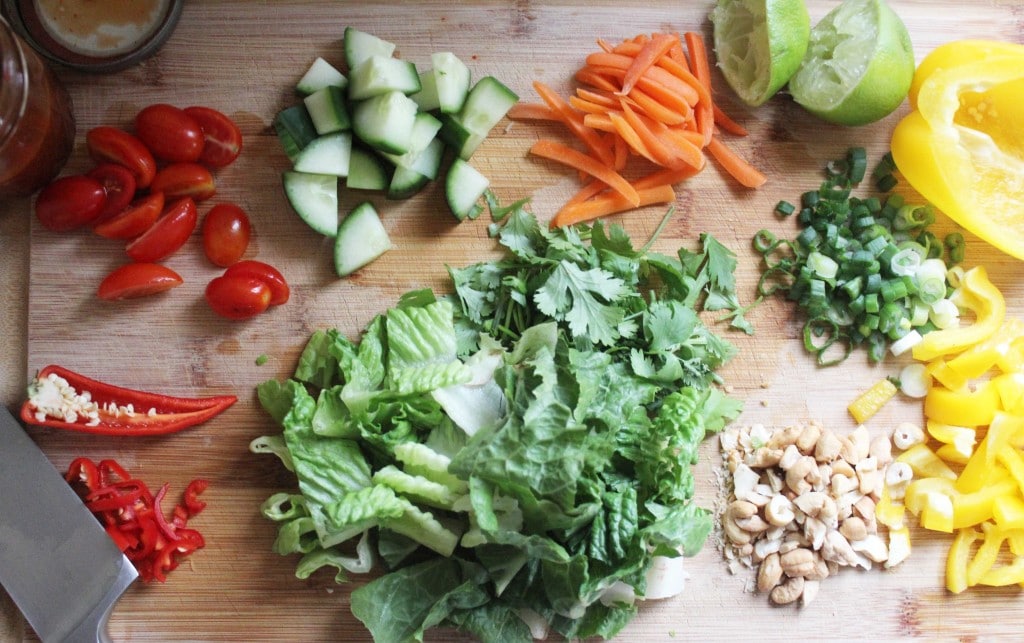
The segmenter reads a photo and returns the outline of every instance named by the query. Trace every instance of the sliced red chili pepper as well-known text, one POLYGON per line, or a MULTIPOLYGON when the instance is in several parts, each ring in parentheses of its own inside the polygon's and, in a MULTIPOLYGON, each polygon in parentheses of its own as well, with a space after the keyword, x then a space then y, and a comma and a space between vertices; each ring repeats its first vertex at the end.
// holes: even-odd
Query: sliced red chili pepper
POLYGON ((90 458, 80 457, 75 459, 70 463, 64 479, 77 491, 79 495, 84 497, 89 492, 101 486, 101 480, 99 471, 97 466, 90 458))
POLYGON ((207 503, 198 499, 199 494, 206 490, 208 486, 208 481, 203 479, 195 479, 189 483, 184 492, 183 497, 184 505, 187 511, 189 517, 195 516, 205 508, 207 503))
POLYGON ((80 412, 75 422, 68 422, 61 418, 47 416, 42 419, 37 418, 37 413, 44 413, 31 398, 24 402, 21 409, 21 418, 26 423, 57 428, 108 435, 146 436, 172 433, 201 423, 217 415, 237 401, 237 397, 232 395, 195 398, 176 397, 126 388, 99 381, 52 364, 41 371, 37 377, 40 383, 52 375, 64 380, 79 394, 88 392, 96 406, 96 416, 92 421, 80 412))
POLYGON ((127 481, 132 479, 130 475, 119 463, 112 459, 102 459, 96 466, 99 476, 100 486, 107 486, 115 482, 122 481, 127 481))
POLYGON ((138 540, 133 534, 128 531, 122 529, 115 525, 109 525, 105 528, 108 534, 120 550, 124 552, 128 550, 137 544, 138 540))
POLYGON ((86 506, 95 513, 120 510, 130 506, 143 497, 144 486, 141 482, 134 480, 117 482, 107 487, 101 487, 89 493, 86 497, 86 506))
POLYGON ((169 488, 169 483, 165 483, 155 495, 153 505, 153 515, 156 522, 161 531, 169 540, 174 541, 178 539, 174 526, 168 523, 162 509, 161 504, 169 488))

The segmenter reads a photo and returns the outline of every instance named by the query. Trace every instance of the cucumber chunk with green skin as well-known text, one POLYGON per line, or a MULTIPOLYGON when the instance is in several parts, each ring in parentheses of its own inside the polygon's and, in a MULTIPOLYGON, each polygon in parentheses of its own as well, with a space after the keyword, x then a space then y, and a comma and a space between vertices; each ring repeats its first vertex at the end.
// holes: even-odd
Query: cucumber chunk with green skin
POLYGON ((417 158, 413 164, 407 167, 397 165, 385 196, 391 200, 397 200, 409 198, 420 191, 431 181, 437 178, 445 149, 443 142, 435 137, 417 158))
POLYGON ((391 172, 386 161, 373 152, 358 146, 353 146, 350 156, 349 171, 346 181, 346 187, 350 189, 373 190, 383 191, 389 186, 391 172))
POLYGON ((441 127, 441 122, 429 113, 421 112, 415 116, 415 122, 409 145, 409 150, 404 154, 399 155, 382 152, 383 156, 399 167, 410 168, 419 156, 436 137, 441 127))
POLYGON ((338 276, 346 276, 367 265, 392 248, 392 244, 376 210, 368 201, 356 206, 344 219, 338 229, 334 249, 335 269, 338 276))
POLYGON ((391 91, 397 91, 407 95, 413 94, 421 90, 419 75, 414 64, 408 61, 376 55, 370 57, 358 66, 350 71, 348 90, 348 96, 351 101, 364 100, 391 91))
POLYGON ((296 84, 296 90, 303 95, 309 95, 325 87, 334 86, 345 89, 349 81, 341 72, 322 57, 317 57, 306 72, 296 84))
POLYGON ((469 92, 464 103, 458 115, 458 119, 469 131, 486 136, 490 131, 507 113, 518 101, 518 96, 502 83, 492 76, 486 76, 478 81, 469 92))
POLYGON ((273 125, 283 149, 292 161, 302 149, 319 135, 304 104, 300 104, 283 109, 274 118, 273 125))
POLYGON ((292 207, 303 221, 318 233, 328 236, 335 236, 338 232, 338 176, 307 173, 292 170, 284 172, 282 177, 285 193, 292 207))
POLYGON ((391 57, 396 49, 396 45, 378 37, 349 26, 344 30, 344 54, 347 66, 350 71, 354 69, 371 56, 376 55, 391 57))
POLYGON ((381 151, 396 154, 404 154, 409 148, 418 110, 416 103, 401 92, 392 91, 357 103, 353 109, 352 122, 354 133, 365 143, 381 151))
POLYGON ((346 177, 349 171, 352 146, 352 135, 348 132, 339 132, 319 137, 306 146, 297 156, 294 163, 294 169, 301 172, 346 177))
POLYGON ((441 114, 442 127, 438 135, 456 154, 460 159, 469 160, 473 154, 486 137, 486 134, 480 134, 470 131, 459 119, 456 115, 441 114))
POLYGON ((314 92, 302 100, 318 135, 324 135, 349 130, 351 126, 350 118, 342 89, 336 86, 328 86, 314 92))
POLYGON ((440 105, 434 74, 432 68, 424 71, 420 72, 419 77, 421 87, 420 91, 409 96, 417 103, 421 112, 431 112, 439 109, 440 105))
POLYGON ((457 220, 462 221, 468 218, 473 220, 479 215, 483 208, 479 201, 489 186, 489 179, 462 159, 456 158, 449 168, 446 179, 445 192, 447 204, 457 220))
POLYGON ((451 52, 438 52, 431 55, 432 72, 438 98, 438 107, 441 112, 453 114, 459 112, 462 108, 470 91, 471 73, 466 64, 451 52))

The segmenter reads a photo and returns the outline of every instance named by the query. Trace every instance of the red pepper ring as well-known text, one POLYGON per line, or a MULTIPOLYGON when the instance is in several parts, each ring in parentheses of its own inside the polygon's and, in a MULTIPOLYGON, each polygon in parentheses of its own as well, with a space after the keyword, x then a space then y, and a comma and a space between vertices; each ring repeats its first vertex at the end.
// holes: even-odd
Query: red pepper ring
POLYGON ((169 483, 165 483, 156 494, 153 501, 153 514, 155 521, 163 534, 172 542, 177 541, 179 537, 176 532, 174 526, 168 523, 162 509, 161 504, 169 488, 169 483))
POLYGON ((206 507, 207 503, 197 498, 208 486, 208 481, 204 479, 193 479, 187 486, 183 494, 183 501, 188 517, 192 517, 198 514, 206 507))
POLYGON ((94 513, 113 511, 117 511, 132 505, 144 496, 144 486, 140 481, 131 480, 123 482, 118 482, 106 487, 99 488, 89 493, 85 498, 86 506, 94 513))
POLYGON ((80 457, 73 460, 69 465, 68 470, 64 479, 82 495, 102 486, 101 477, 98 467, 91 459, 84 457, 80 457))
POLYGON ((41 370, 37 377, 41 379, 53 374, 64 379, 80 394, 87 392, 98 406, 99 422, 91 426, 80 416, 79 421, 71 422, 49 417, 42 420, 36 419, 36 407, 31 399, 25 401, 21 408, 20 417, 25 423, 90 433, 108 435, 146 436, 172 433, 201 423, 217 415, 236 402, 238 397, 232 395, 195 398, 176 397, 121 387, 95 380, 56 365, 50 365, 41 370), (134 414, 112 412, 104 408, 110 405, 120 409, 132 404, 134 414))
POLYGON ((99 476, 101 486, 106 486, 118 481, 126 481, 131 479, 130 475, 116 460, 110 459, 102 459, 96 466, 99 476))

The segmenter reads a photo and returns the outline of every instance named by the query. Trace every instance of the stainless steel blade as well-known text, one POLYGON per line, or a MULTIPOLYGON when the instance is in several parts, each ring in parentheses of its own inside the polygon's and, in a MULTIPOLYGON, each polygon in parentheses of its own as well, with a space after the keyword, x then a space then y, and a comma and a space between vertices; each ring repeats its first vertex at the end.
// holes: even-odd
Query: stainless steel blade
POLYGON ((134 566, 118 549, 102 527, 49 460, 6 409, 0 406, 0 582, 24 614, 28 622, 43 641, 88 641, 107 640, 106 623, 114 604, 137 576, 134 566))

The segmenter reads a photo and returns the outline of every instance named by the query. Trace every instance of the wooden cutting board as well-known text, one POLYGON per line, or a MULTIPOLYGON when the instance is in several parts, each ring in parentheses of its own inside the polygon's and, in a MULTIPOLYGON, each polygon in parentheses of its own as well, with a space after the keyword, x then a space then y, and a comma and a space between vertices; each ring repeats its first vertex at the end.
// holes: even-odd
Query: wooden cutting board
MULTIPOLYGON (((249 440, 277 430, 255 401, 254 388, 262 380, 288 377, 308 336, 318 328, 337 327, 354 338, 367 321, 411 288, 447 286, 445 269, 498 256, 484 220, 455 225, 435 185, 405 203, 376 200, 396 249, 348 280, 333 276, 330 243, 309 230, 290 209, 280 187, 280 172, 289 166, 270 125, 275 112, 295 102, 294 83, 316 55, 340 64, 342 31, 348 24, 396 42, 402 57, 424 65, 433 51, 450 50, 469 63, 475 76, 495 74, 526 100, 536 100, 530 82, 536 78, 564 90, 598 36, 611 41, 660 30, 709 32, 710 2, 649 1, 641 4, 583 2, 387 3, 389 4, 219 1, 187 4, 177 33, 157 56, 132 69, 104 77, 61 71, 75 102, 80 134, 68 172, 85 170, 84 132, 100 123, 128 127, 136 111, 150 103, 205 104, 229 113, 243 129, 245 149, 238 162, 216 174, 218 193, 213 202, 234 201, 249 211, 256 234, 248 256, 277 265, 292 285, 291 302, 247 323, 215 318, 201 297, 207 282, 219 273, 204 261, 197 237, 165 263, 182 274, 187 283, 164 296, 110 305, 93 296, 101 277, 126 259, 120 244, 86 234, 54 235, 32 223, 27 375, 55 362, 111 382, 179 395, 237 394, 239 403, 215 421, 173 436, 145 440, 73 435, 35 428, 31 432, 59 468, 76 456, 114 457, 153 486, 169 481, 174 495, 196 476, 210 480, 207 511, 193 521, 208 543, 164 584, 135 585, 116 608, 110 625, 115 640, 368 640, 365 630, 349 613, 349 589, 325 574, 303 581, 293 577, 295 561, 270 552, 276 528, 259 516, 259 505, 271 493, 292 488, 292 479, 272 458, 248 453, 249 440)), ((826 581, 817 600, 803 609, 770 609, 764 596, 748 593, 749 576, 731 576, 712 545, 688 562, 689 584, 682 596, 643 606, 639 617, 621 634, 622 641, 648 641, 771 638, 986 638, 1024 630, 1019 589, 991 589, 952 597, 942 588, 946 540, 915 530, 913 556, 894 571, 844 572, 826 581)), ((678 188, 677 213, 655 246, 663 252, 695 247, 698 234, 708 231, 739 254, 739 295, 750 302, 758 273, 750 238, 763 226, 791 236, 795 222, 778 220, 773 205, 820 185, 822 166, 854 145, 865 146, 873 163, 887 149, 890 132, 904 110, 869 127, 849 129, 817 122, 781 95, 758 110, 742 108, 716 74, 716 94, 723 108, 751 131, 732 145, 769 175, 769 183, 757 192, 739 188, 713 166, 678 188)), ((854 428, 844 408, 860 391, 896 369, 891 363, 871 369, 859 353, 840 368, 818 369, 800 347, 800 321, 789 306, 771 300, 754 309, 755 335, 729 334, 741 353, 721 374, 746 406, 739 422, 779 425, 815 419, 842 432, 854 428)), ((532 141, 555 133, 545 125, 501 123, 473 159, 505 202, 532 195, 537 216, 545 220, 576 186, 573 174, 525 155, 532 141)), ((1012 2, 892 1, 910 30, 918 59, 942 42, 967 37, 1022 41, 1024 4, 1012 2)), ((1024 313, 1024 266, 969 236, 968 264, 985 263, 1016 314, 1024 313)), ((708 440, 698 470, 698 499, 710 508, 716 500, 717 444, 708 440)), ((639 246, 646 241, 665 211, 659 206, 618 218, 639 246)), ((899 419, 920 419, 920 405, 893 403, 868 424, 872 432, 890 431, 899 419)), ((836 3, 809 2, 814 21, 836 3)), ((450 633, 433 633, 430 640, 456 640, 450 633)), ((346 194, 342 207, 355 205, 355 197, 346 194)), ((953 229, 944 217, 938 229, 953 229)))

